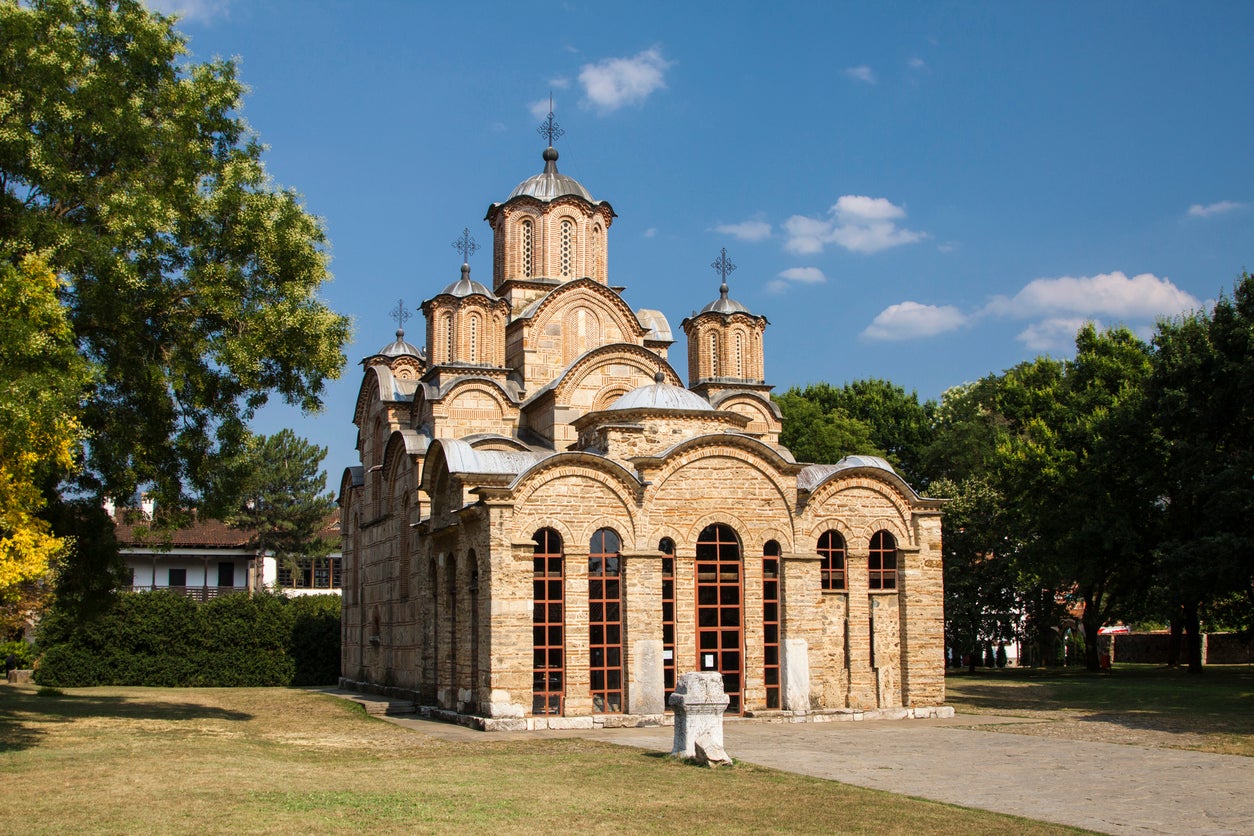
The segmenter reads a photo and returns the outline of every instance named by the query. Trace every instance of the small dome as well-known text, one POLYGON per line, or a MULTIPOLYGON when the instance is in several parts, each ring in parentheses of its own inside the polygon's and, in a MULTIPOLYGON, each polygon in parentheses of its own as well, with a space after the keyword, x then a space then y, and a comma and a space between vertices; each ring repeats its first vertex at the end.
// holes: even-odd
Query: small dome
POLYGON ((703 398, 684 388, 664 383, 664 375, 659 371, 655 383, 639 387, 621 396, 609 407, 607 411, 622 411, 636 409, 657 409, 703 411, 714 411, 713 407, 703 398))
POLYGON ((492 300, 498 299, 485 285, 470 279, 470 268, 468 263, 463 263, 461 278, 447 286, 440 295, 451 295, 455 297, 462 298, 477 294, 485 296, 492 300))
POLYGON ((575 195, 593 203, 593 197, 584 186, 573 178, 559 173, 556 164, 558 152, 550 145, 544 152, 545 166, 543 172, 528 178, 520 183, 511 193, 508 199, 526 195, 544 201, 550 201, 564 195, 575 195))
POLYGON ((748 307, 728 297, 728 285, 724 282, 720 288, 720 297, 706 305, 699 313, 713 312, 723 314, 743 313, 750 314, 748 307))
POLYGON ((404 340, 404 329, 398 329, 395 333, 396 338, 394 342, 382 348, 378 353, 379 355, 391 357, 407 356, 422 357, 421 351, 416 347, 404 340))

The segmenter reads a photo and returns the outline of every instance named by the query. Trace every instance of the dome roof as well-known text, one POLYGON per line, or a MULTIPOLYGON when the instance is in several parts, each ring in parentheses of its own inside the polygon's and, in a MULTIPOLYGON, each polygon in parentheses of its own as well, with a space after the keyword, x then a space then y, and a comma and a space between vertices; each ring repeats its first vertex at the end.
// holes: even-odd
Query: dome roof
POLYGON ((460 279, 450 284, 441 291, 441 295, 451 295, 455 297, 462 298, 477 294, 485 296, 492 300, 498 299, 494 293, 481 283, 470 279, 470 268, 468 263, 463 263, 461 270, 461 275, 460 279))
POLYGON ((379 350, 378 355, 392 357, 407 356, 422 357, 421 351, 416 347, 404 340, 404 329, 398 329, 395 333, 396 338, 395 341, 379 350))
POLYGON ((559 173, 556 164, 558 153, 556 149, 549 145, 542 154, 545 164, 543 172, 528 178, 520 183, 511 193, 508 200, 521 196, 528 196, 544 201, 550 201, 564 195, 575 195, 593 203, 593 197, 584 186, 573 178, 559 173))
POLYGON ((687 389, 662 382, 664 378, 663 373, 658 372, 655 383, 639 387, 624 394, 611 404, 607 411, 622 411, 636 409, 657 409, 703 411, 714 411, 713 407, 703 398, 687 389))
POLYGON ((751 314, 748 308, 742 304, 732 299, 728 295, 729 288, 725 282, 720 287, 720 297, 706 305, 699 313, 713 312, 723 314, 743 313, 751 314))

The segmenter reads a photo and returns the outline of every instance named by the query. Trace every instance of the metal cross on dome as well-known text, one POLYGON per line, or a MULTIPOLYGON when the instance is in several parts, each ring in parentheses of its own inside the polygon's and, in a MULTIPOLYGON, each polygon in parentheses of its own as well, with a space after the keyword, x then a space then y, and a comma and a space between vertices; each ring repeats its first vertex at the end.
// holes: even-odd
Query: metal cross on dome
POLYGON ((711 266, 720 274, 723 284, 726 284, 727 276, 737 268, 727 257, 726 249, 722 248, 719 258, 712 262, 711 266))
POLYGON ((390 317, 397 321, 398 328, 403 330, 405 322, 413 315, 405 308, 403 298, 398 300, 396 307, 389 312, 390 317))
POLYGON ((537 128, 538 132, 541 136, 546 137, 550 146, 554 144, 555 140, 561 137, 566 132, 555 122, 552 101, 552 96, 550 96, 549 111, 546 120, 537 128))
POLYGON ((464 228, 462 236, 451 244, 452 246, 461 253, 465 262, 468 263, 470 258, 480 247, 470 233, 468 228, 464 228))

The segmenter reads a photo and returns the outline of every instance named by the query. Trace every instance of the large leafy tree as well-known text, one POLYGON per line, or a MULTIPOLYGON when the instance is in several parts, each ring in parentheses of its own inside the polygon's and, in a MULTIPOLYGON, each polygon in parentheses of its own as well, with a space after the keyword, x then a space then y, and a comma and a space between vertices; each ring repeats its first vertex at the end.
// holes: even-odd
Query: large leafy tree
POLYGON ((1150 370, 1150 348, 1124 327, 1099 332, 1091 323, 1077 333, 1075 360, 1063 362, 1042 358, 1010 370, 1003 376, 997 404, 1008 429, 998 452, 998 481, 1007 500, 1009 526, 1019 544, 1021 574, 1031 585, 1064 593, 1081 607, 1087 667, 1098 669, 1098 628, 1142 597, 1151 576, 1150 559, 1161 515, 1153 477, 1159 452, 1149 433, 1146 388, 1150 370))
POLYGON ((1182 617, 1188 640, 1189 670, 1202 671, 1200 617, 1208 608, 1224 608, 1240 622, 1247 620, 1254 586, 1254 275, 1243 273, 1231 297, 1222 296, 1211 312, 1199 312, 1160 324, 1155 340, 1156 350, 1150 391, 1154 406, 1154 424, 1163 442, 1166 463, 1161 472, 1162 499, 1167 520, 1159 550, 1159 585, 1172 617, 1182 617))
POLYGON ((232 62, 187 63, 185 41, 168 20, 132 0, 0 0, 0 258, 12 264, 38 253, 66 283, 62 295, 77 349, 94 370, 93 382, 83 390, 80 418, 88 437, 81 487, 127 499, 141 486, 155 494, 160 508, 174 509, 209 484, 207 478, 223 460, 239 453, 247 437, 246 422, 272 393, 309 411, 320 407, 324 380, 339 375, 350 325, 319 300, 317 290, 328 278, 324 231, 293 192, 273 186, 261 164, 262 146, 238 115, 243 88, 232 62))
POLYGON ((241 481, 243 502, 228 518, 232 524, 255 532, 257 551, 273 553, 281 564, 294 569, 297 559, 326 556, 336 545, 318 534, 336 505, 333 494, 325 493, 327 474, 320 468, 327 450, 299 437, 289 429, 282 429, 279 433, 255 439, 253 449, 242 459, 248 465, 241 481))
POLYGON ((87 382, 87 366, 75 348, 72 331, 57 295, 58 279, 42 260, 28 255, 19 266, 0 261, 0 607, 7 607, 5 622, 11 627, 23 619, 26 610, 37 605, 48 568, 65 553, 68 544, 39 515, 45 504, 43 487, 72 469, 82 430, 76 414, 80 395, 87 382))

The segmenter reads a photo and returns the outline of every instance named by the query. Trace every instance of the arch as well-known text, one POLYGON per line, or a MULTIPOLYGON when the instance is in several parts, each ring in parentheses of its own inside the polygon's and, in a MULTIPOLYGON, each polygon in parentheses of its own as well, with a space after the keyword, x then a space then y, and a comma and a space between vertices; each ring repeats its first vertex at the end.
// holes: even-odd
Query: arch
POLYGON ((698 671, 719 671, 723 677, 725 691, 729 699, 727 711, 733 714, 743 714, 744 654, 743 606, 744 590, 744 564, 740 538, 734 529, 723 521, 704 526, 696 540, 694 566, 696 577, 696 638, 698 671))
POLYGON ((558 404, 569 404, 574 391, 578 390, 587 378, 605 367, 617 364, 627 368, 637 376, 634 380, 615 385, 636 387, 653 383, 657 372, 662 371, 668 384, 682 386, 680 378, 668 364, 646 348, 630 343, 614 343, 593 348, 569 363, 550 385, 553 396, 558 404))
POLYGON ((559 715, 563 713, 565 692, 564 623, 564 588, 565 584, 563 540, 558 532, 547 527, 537 530, 533 536, 533 654, 532 677, 532 715, 559 715))
POLYGON ((587 305, 577 304, 568 308, 562 318, 563 363, 568 364, 588 351, 601 345, 601 321, 595 310, 587 305))
POLYGON ((528 307, 515 321, 527 322, 534 333, 543 333, 555 318, 560 318, 566 306, 580 304, 601 310, 606 316, 603 324, 612 323, 624 339, 642 344, 647 331, 621 296, 612 289, 589 278, 579 278, 563 284, 551 291, 528 307))
POLYGON ((815 550, 820 556, 820 567, 821 589, 825 591, 847 591, 846 561, 847 557, 847 547, 844 537, 835 529, 828 529, 819 536, 815 550))
POLYGON ((620 713, 623 708, 624 681, 623 658, 623 629, 621 561, 622 541, 616 531, 608 526, 595 530, 589 542, 588 568, 589 674, 594 713, 620 713))
POLYGON ((896 590, 899 559, 896 540, 890 531, 880 529, 871 536, 868 557, 868 589, 873 590, 896 590))

